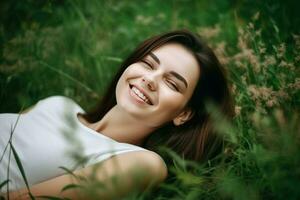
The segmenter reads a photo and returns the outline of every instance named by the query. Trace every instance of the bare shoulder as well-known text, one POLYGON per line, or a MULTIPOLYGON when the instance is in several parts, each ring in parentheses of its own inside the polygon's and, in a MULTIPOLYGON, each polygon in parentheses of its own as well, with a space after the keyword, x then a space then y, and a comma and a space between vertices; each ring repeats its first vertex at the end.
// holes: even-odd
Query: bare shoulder
POLYGON ((90 173, 90 172, 94 170, 93 168, 99 166, 99 170, 97 173, 100 177, 105 175, 103 173, 106 175, 113 176, 115 175, 122 176, 126 174, 130 177, 134 176, 133 172, 141 177, 144 177, 144 181, 150 183, 150 182, 155 183, 159 183, 163 181, 167 176, 167 168, 165 163, 161 157, 157 153, 150 151, 135 151, 133 152, 128 152, 115 155, 97 164, 95 164, 77 172, 82 173, 86 175, 90 173))
POLYGON ((136 151, 138 152, 133 152, 122 155, 122 154, 118 156, 124 156, 124 159, 128 160, 130 162, 131 160, 134 164, 136 162, 140 165, 144 167, 155 176, 160 179, 163 180, 167 177, 167 168, 165 163, 161 157, 156 153, 151 151, 136 151))
MULTIPOLYGON (((118 163, 122 163, 120 167, 123 168, 131 169, 136 168, 139 170, 144 170, 147 174, 149 176, 156 179, 160 182, 164 180, 167 176, 167 168, 165 163, 161 157, 156 153, 151 151, 133 151, 135 152, 131 152, 119 154, 111 158, 112 163, 116 159, 118 163)), ((108 161, 105 162, 109 162, 110 158, 108 161)))

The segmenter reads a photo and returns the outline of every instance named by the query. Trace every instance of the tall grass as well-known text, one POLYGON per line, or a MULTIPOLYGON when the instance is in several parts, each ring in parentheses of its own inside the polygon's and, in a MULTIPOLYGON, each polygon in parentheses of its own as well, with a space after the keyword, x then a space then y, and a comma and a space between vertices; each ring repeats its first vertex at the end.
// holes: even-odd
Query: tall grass
MULTIPOLYGON (((165 150, 173 159, 174 165, 169 169, 172 176, 155 191, 149 191, 142 194, 133 194, 129 199, 300 199, 300 193, 297 187, 300 182, 300 126, 299 119, 300 79, 299 72, 300 54, 300 34, 283 29, 289 27, 280 21, 275 21, 282 13, 277 16, 267 16, 267 2, 260 13, 257 7, 251 7, 252 13, 247 13, 244 3, 230 4, 230 1, 216 1, 216 3, 207 3, 203 1, 161 1, 155 0, 142 3, 138 1, 64 1, 60 2, 52 1, 41 5, 29 4, 31 8, 27 10, 22 3, 15 3, 19 8, 28 11, 31 15, 24 14, 26 19, 15 24, 15 32, 9 33, 2 29, 3 38, 1 45, 0 81, 1 85, 0 108, 2 112, 16 112, 23 106, 31 105, 41 98, 56 94, 62 94, 73 98, 87 109, 93 106, 102 94, 123 58, 132 51, 138 42, 151 35, 172 29, 187 28, 199 33, 209 42, 228 71, 235 101, 236 115, 232 123, 225 122, 218 128, 226 129, 228 144, 217 163, 213 160, 203 164, 183 160, 170 151, 165 150), (42 20, 36 20, 35 15, 45 16, 42 20)), ((274 5, 282 5, 276 1, 274 5)), ((294 23, 293 31, 297 30, 294 23)))

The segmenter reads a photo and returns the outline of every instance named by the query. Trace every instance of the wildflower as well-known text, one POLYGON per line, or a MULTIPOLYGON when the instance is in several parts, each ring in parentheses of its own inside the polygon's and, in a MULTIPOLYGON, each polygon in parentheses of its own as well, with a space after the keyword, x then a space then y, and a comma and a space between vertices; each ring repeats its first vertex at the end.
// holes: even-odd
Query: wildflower
POLYGON ((272 107, 278 104, 278 103, 275 99, 271 99, 266 102, 267 107, 271 108, 272 107))
POLYGON ((284 57, 284 56, 286 52, 286 47, 285 43, 281 43, 279 46, 279 48, 277 50, 277 57, 280 58, 284 57))
POLYGON ((277 91, 276 96, 279 98, 286 100, 290 99, 290 98, 287 92, 282 88, 281 89, 277 91))
POLYGON ((145 25, 149 25, 153 20, 153 19, 150 15, 149 17, 141 15, 137 15, 136 19, 135 19, 137 23, 139 23, 145 25))
POLYGON ((254 29, 254 25, 251 21, 248 25, 249 29, 254 29))
POLYGON ((238 47, 241 51, 242 50, 248 49, 248 44, 247 46, 245 39, 244 41, 244 37, 243 39, 240 35, 238 38, 238 47))
POLYGON ((239 106, 235 106, 235 112, 236 116, 240 115, 241 111, 241 107, 239 106))
POLYGON ((236 85, 234 83, 231 88, 231 90, 232 94, 236 94, 236 85))
POLYGON ((296 47, 296 49, 300 49, 300 35, 293 34, 293 37, 295 41, 296 47))
POLYGON ((280 92, 280 93, 277 92, 272 90, 273 89, 264 86, 260 87, 258 87, 254 85, 250 85, 248 88, 248 90, 252 99, 256 104, 257 105, 261 105, 264 103, 265 103, 267 107, 272 107, 279 104, 278 101, 278 99, 279 95, 284 95, 282 96, 286 97, 286 94, 281 91, 280 92))
MULTIPOLYGON (((254 54, 254 51, 252 49, 244 48, 242 52, 243 53, 238 56, 244 58, 248 61, 249 61, 252 66, 254 71, 257 72, 259 72, 261 67, 259 66, 261 66, 258 56, 254 54)), ((237 56, 236 58, 238 58, 237 56)))
POLYGON ((233 63, 239 68, 244 68, 245 69, 246 68, 245 63, 244 65, 241 61, 237 60, 233 63))
POLYGON ((243 29, 239 27, 238 30, 239 35, 244 35, 244 30, 243 29))
POLYGON ((293 82, 295 83, 292 83, 288 84, 288 88, 296 91, 299 90, 300 90, 300 78, 295 78, 297 79, 293 82))
POLYGON ((213 38, 219 35, 220 31, 220 26, 218 25, 213 26, 215 27, 207 27, 197 28, 197 32, 204 37, 208 39, 213 38))
POLYGON ((255 85, 251 85, 248 87, 248 91, 252 94, 251 95, 254 100, 259 98, 260 95, 259 91, 258 91, 256 86, 255 85))
POLYGON ((264 87, 260 87, 262 88, 259 88, 260 95, 263 100, 267 100, 268 99, 272 96, 273 96, 273 92, 270 88, 264 87))
POLYGON ((281 61, 279 64, 280 67, 287 67, 288 65, 286 61, 282 60, 281 61))
POLYGON ((292 63, 289 63, 283 60, 279 63, 280 68, 281 67, 284 67, 290 70, 294 70, 294 67, 292 63))
POLYGON ((258 56, 253 53, 253 51, 247 51, 249 52, 248 57, 249 61, 253 68, 254 72, 258 73, 259 72, 260 72, 261 65, 259 60, 258 56))
POLYGON ((266 47, 264 43, 260 40, 259 39, 258 44, 259 52, 262 53, 265 53, 266 49, 266 47), (262 49, 262 52, 261 51, 262 49))
POLYGON ((242 75, 241 78, 243 84, 246 85, 247 83, 246 84, 247 78, 245 75, 242 75))
POLYGON ((260 16, 260 12, 256 12, 252 17, 253 22, 254 21, 257 21, 258 20, 260 16))
POLYGON ((266 52, 266 48, 264 47, 259 47, 261 46, 258 47, 259 51, 260 54, 264 54, 266 52))
POLYGON ((264 64, 264 66, 268 66, 275 65, 276 64, 276 60, 274 56, 270 55, 266 55, 264 58, 263 66, 264 64))
POLYGON ((261 29, 255 31, 255 35, 259 37, 261 36, 261 29))
POLYGON ((221 63, 224 65, 228 64, 229 60, 229 59, 226 55, 226 49, 225 51, 226 45, 226 44, 223 40, 223 42, 218 43, 216 47, 215 46, 214 50, 221 63))

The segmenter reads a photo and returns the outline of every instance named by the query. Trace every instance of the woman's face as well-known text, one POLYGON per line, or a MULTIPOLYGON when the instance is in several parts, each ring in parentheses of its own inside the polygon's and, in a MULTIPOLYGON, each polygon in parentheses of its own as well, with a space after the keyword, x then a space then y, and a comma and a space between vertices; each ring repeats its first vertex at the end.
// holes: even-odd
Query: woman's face
POLYGON ((148 126, 154 127, 158 127, 167 122, 171 121, 184 111, 185 106, 191 97, 198 81, 200 73, 200 70, 197 61, 190 51, 180 44, 174 43, 168 43, 153 51, 140 61, 132 64, 124 71, 117 84, 116 91, 116 95, 117 105, 124 111, 128 113, 133 117, 148 126))

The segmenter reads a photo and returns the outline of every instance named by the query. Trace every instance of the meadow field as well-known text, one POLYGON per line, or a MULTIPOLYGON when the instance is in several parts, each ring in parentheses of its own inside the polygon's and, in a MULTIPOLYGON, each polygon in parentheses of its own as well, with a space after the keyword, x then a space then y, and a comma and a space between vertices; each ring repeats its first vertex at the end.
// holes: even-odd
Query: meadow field
POLYGON ((225 131, 225 137, 228 143, 223 152, 218 158, 201 164, 182 159, 171 151, 165 150, 173 158, 173 164, 170 168, 170 177, 154 191, 133 194, 127 199, 185 199, 189 200, 202 199, 300 199, 300 115, 299 111, 300 99, 300 15, 298 9, 300 5, 296 0, 268 0, 264 1, 254 0, 216 0, 212 1, 198 0, 151 0, 147 1, 131 0, 81 0, 46 0, 42 1, 26 0, 7 0, 0 2, 0 113, 17 113, 33 105, 40 99, 54 95, 62 95, 70 97, 87 110, 94 106, 100 98, 123 59, 142 41, 149 36, 175 29, 188 29, 201 35, 215 51, 228 73, 235 104, 235 116, 232 122, 225 121, 217 117, 216 127, 225 131))

